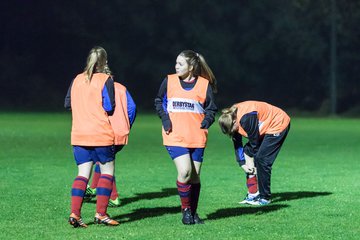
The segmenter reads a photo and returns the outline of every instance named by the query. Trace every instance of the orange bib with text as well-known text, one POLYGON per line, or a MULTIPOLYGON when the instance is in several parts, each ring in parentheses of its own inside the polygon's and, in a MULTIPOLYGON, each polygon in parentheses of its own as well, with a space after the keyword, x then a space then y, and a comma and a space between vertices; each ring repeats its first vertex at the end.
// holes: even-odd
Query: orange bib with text
POLYGON ((206 129, 201 129, 200 127, 205 115, 205 111, 203 108, 206 98, 207 87, 209 82, 205 79, 199 76, 195 85, 191 90, 186 90, 182 88, 178 75, 174 74, 168 76, 167 95, 167 109, 172 125, 172 131, 167 135, 164 130, 162 130, 163 144, 167 146, 177 146, 189 148, 203 148, 206 146, 208 130, 206 129))

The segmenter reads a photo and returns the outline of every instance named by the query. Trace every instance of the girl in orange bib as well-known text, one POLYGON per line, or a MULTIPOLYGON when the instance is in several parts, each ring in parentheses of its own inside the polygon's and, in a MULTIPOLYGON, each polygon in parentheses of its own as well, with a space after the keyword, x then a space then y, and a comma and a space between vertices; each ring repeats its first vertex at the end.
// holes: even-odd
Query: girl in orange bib
POLYGON ((183 216, 182 221, 183 224, 203 224, 197 213, 197 209, 200 191, 200 171, 207 140, 208 129, 214 121, 217 108, 214 102, 213 92, 216 91, 215 77, 202 55, 190 50, 185 50, 178 55, 175 66, 176 74, 172 74, 167 76, 162 83, 155 101, 155 106, 158 114, 162 121, 163 129, 162 128, 163 143, 168 151, 175 164, 178 173, 177 180, 177 187, 181 202, 183 216))
MULTIPOLYGON (((115 137, 114 145, 115 149, 115 155, 122 150, 124 146, 128 144, 128 140, 131 128, 135 120, 136 116, 136 105, 129 92, 126 87, 121 84, 117 82, 114 82, 115 92, 115 103, 116 107, 113 113, 109 118, 115 137)), ((87 186, 86 191, 84 198, 86 201, 90 201, 94 197, 96 196, 96 189, 100 176, 101 176, 100 163, 96 162, 93 173, 91 184, 87 186)), ((116 186, 115 175, 113 185, 113 186, 108 205, 111 207, 120 207, 120 199, 118 191, 116 186)))
POLYGON ((97 198, 96 211, 94 221, 96 223, 115 226, 120 223, 110 218, 107 213, 107 208, 113 184, 113 180, 115 152, 114 145, 115 135, 109 120, 109 116, 113 113, 115 105, 114 92, 114 82, 112 78, 110 70, 107 64, 107 52, 101 47, 94 47, 90 52, 87 59, 87 63, 83 73, 78 74, 72 82, 69 88, 68 93, 65 99, 65 108, 72 110, 72 117, 71 144, 73 147, 74 156, 78 169, 78 174, 73 183, 71 194, 71 213, 69 219, 69 223, 74 227, 82 227, 86 228, 88 226, 82 221, 81 214, 81 209, 87 184, 91 173, 92 167, 95 162, 100 162, 101 174, 97 189, 97 198))
POLYGON ((271 194, 270 187, 270 182, 272 166, 285 140, 290 128, 290 117, 281 109, 264 102, 254 101, 244 101, 236 104, 229 108, 222 110, 222 114, 218 120, 223 133, 229 135, 232 139, 234 144, 237 160, 247 175, 248 194, 244 201, 240 202, 255 205, 266 205, 270 203, 271 194), (242 141, 242 137, 248 138, 248 142, 243 146, 242 141))

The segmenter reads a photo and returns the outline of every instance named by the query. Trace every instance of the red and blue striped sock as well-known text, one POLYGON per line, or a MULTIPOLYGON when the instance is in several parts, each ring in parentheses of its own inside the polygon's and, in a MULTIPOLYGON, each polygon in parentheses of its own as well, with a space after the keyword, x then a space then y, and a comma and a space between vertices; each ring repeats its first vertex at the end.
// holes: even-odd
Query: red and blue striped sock
POLYGON ((248 175, 247 177, 247 181, 246 185, 247 183, 248 192, 252 194, 257 193, 258 191, 258 186, 257 179, 256 175, 248 175))
POLYGON ((90 187, 94 189, 95 188, 96 188, 101 174, 99 162, 96 162, 95 168, 93 173, 91 185, 90 187))
POLYGON ((176 183, 181 202, 181 208, 183 209, 187 208, 191 209, 191 184, 182 183, 178 181, 176 183))
POLYGON ((113 178, 113 185, 111 194, 110 199, 113 200, 114 200, 118 197, 119 197, 116 185, 115 175, 113 178))
POLYGON ((107 208, 112 189, 113 181, 113 176, 111 175, 105 174, 101 174, 97 187, 97 199, 96 212, 102 214, 100 215, 105 215, 106 213, 107 208))
POLYGON ((200 192, 201 188, 201 183, 192 183, 191 186, 191 208, 193 213, 196 213, 198 205, 200 192))
POLYGON ((71 212, 79 216, 81 215, 81 209, 86 188, 87 187, 88 179, 82 176, 77 176, 74 181, 72 186, 71 197, 71 212))

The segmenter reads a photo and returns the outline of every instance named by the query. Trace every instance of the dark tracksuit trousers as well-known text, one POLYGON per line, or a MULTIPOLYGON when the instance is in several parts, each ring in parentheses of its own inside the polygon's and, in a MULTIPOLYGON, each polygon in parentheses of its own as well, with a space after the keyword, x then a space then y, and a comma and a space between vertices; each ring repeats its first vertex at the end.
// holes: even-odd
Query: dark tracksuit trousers
POLYGON ((271 183, 271 176, 272 166, 285 140, 290 129, 290 123, 287 128, 279 134, 265 134, 258 151, 254 159, 255 165, 257 169, 258 187, 259 188, 260 198, 269 200, 271 197, 271 191, 270 187, 271 183))

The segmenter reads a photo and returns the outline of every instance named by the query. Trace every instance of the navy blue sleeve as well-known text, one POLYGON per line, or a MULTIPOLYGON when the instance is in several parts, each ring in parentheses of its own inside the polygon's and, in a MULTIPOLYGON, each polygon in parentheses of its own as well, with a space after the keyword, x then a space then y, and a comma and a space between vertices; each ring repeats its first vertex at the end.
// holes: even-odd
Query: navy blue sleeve
POLYGON ((65 97, 64 106, 66 110, 71 110, 71 91, 72 85, 74 80, 72 80, 67 92, 66 96, 65 97))
POLYGON ((129 117, 130 127, 132 126, 136 118, 137 110, 136 105, 133 99, 128 91, 126 90, 127 107, 128 117, 129 117))
POLYGON ((248 136, 248 140, 249 140, 244 147, 244 150, 247 155, 251 157, 254 157, 258 151, 260 144, 259 122, 257 113, 256 111, 245 114, 241 119, 240 122, 241 127, 244 129, 248 136))
POLYGON ((201 128, 203 129, 207 129, 212 125, 215 120, 215 116, 218 110, 217 105, 216 107, 213 91, 210 85, 208 85, 206 97, 206 100, 204 104, 205 115, 204 119, 201 124, 201 128))
POLYGON ((163 127, 165 131, 169 130, 171 127, 171 123, 167 110, 167 83, 168 81, 167 76, 163 81, 161 85, 157 95, 154 102, 155 106, 155 108, 159 117, 161 118, 163 127))
POLYGON ((114 83, 113 79, 109 77, 104 86, 102 90, 102 103, 104 110, 109 114, 107 115, 112 115, 114 111, 115 107, 115 96, 114 83))
POLYGON ((243 147, 242 141, 242 137, 239 133, 236 133, 232 136, 232 140, 234 145, 236 160, 239 164, 241 166, 245 164, 244 148, 243 147))

